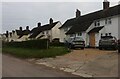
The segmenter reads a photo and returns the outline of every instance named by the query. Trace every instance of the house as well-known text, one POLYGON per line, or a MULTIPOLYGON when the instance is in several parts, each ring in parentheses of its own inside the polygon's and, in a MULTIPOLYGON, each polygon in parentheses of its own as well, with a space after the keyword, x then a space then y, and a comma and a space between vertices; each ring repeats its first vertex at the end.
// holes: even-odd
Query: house
POLYGON ((61 25, 62 25, 60 21, 55 22, 54 23, 52 18, 51 17, 49 20, 49 24, 43 25, 41 27, 41 23, 38 23, 38 27, 33 28, 31 31, 29 38, 32 39, 49 39, 51 41, 55 39, 58 39, 59 41, 60 36, 60 32, 59 27, 61 27, 61 25))
POLYGON ((70 28, 76 23, 76 20, 79 19, 77 18, 81 16, 81 13, 77 8, 76 13, 76 17, 74 18, 69 19, 59 28, 60 30, 60 42, 64 42, 65 40, 65 38, 66 40, 68 35, 66 35, 67 31, 71 29, 70 28))
POLYGON ((29 25, 28 27, 27 25, 25 30, 22 30, 22 32, 19 36, 18 39, 22 41, 26 41, 30 39, 28 37, 30 36, 30 32, 31 32, 29 29, 29 25))
POLYGON ((4 41, 5 43, 6 39, 6 34, 4 33, 2 34, 1 35, 1 41, 4 41))
POLYGON ((0 41, 2 41, 2 34, 0 34, 0 41))
POLYGON ((4 34, 2 34, 2 39, 7 42, 18 41, 27 41, 30 33, 29 26, 26 26, 26 30, 22 30, 22 27, 19 28, 19 30, 14 30, 16 31, 12 30, 12 32, 5 31, 7 32, 4 34))
POLYGON ((100 38, 101 38, 101 35, 110 35, 115 36, 118 40, 118 33, 119 35, 118 30, 119 25, 120 13, 120 4, 117 5, 112 7, 109 7, 110 3, 109 1, 105 0, 103 3, 103 9, 98 11, 94 12, 84 15, 78 17, 74 22, 72 21, 73 23, 69 26, 73 26, 66 32, 66 34, 68 37, 73 36, 79 36, 83 37, 85 41, 85 45, 87 46, 94 47, 98 47, 100 38))

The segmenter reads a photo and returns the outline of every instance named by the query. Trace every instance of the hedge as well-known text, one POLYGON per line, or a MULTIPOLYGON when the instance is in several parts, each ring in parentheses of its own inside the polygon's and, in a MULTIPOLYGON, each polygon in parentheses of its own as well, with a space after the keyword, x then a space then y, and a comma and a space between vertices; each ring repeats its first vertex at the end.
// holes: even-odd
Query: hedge
POLYGON ((48 48, 48 40, 46 39, 41 39, 39 40, 31 40, 19 42, 12 42, 4 43, 3 46, 17 47, 26 48, 33 48, 46 49, 48 48))
POLYGON ((52 42, 48 44, 51 46, 65 46, 65 44, 64 43, 56 42, 52 42))

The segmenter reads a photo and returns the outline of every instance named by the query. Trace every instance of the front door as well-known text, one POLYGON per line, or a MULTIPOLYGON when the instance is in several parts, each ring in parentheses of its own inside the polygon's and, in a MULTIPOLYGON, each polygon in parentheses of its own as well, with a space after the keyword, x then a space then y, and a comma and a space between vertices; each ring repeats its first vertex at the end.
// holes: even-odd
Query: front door
POLYGON ((90 43, 90 47, 95 47, 95 33, 90 33, 89 36, 90 43))

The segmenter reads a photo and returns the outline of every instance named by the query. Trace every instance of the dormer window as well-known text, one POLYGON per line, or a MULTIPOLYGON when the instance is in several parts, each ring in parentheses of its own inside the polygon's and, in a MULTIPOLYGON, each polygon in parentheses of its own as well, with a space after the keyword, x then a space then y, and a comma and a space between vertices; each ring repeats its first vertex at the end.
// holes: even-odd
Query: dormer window
POLYGON ((82 33, 77 33, 77 36, 82 36, 82 33))
POLYGON ((94 25, 96 26, 100 26, 100 21, 95 21, 94 25))
POLYGON ((100 26, 100 21, 97 21, 97 25, 100 26))
POLYGON ((46 31, 46 34, 48 34, 48 31, 46 31))
POLYGON ((107 24, 107 19, 105 19, 105 24, 107 24))
POLYGON ((112 23, 111 18, 107 18, 106 20, 105 18, 105 24, 111 24, 112 23))
POLYGON ((94 25, 97 26, 97 22, 95 21, 94 25))
POLYGON ((112 23, 111 18, 108 18, 108 23, 111 24, 112 23))

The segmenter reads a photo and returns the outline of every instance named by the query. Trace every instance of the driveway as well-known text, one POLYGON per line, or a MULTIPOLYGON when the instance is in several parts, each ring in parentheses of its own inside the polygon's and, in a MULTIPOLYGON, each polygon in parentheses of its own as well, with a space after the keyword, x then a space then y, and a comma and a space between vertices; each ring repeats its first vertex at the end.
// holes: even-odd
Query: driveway
POLYGON ((24 60, 12 57, 8 55, 2 55, 2 70, 3 68, 2 72, 2 76, 4 77, 8 77, 8 78, 9 79, 9 77, 75 77, 76 76, 69 73, 64 72, 59 70, 54 69, 41 65, 35 65, 28 62, 24 60))
POLYGON ((85 77, 118 77, 118 56, 117 51, 110 51, 95 49, 89 49, 81 50, 77 49, 79 50, 72 50, 72 52, 63 56, 59 56, 55 58, 51 58, 37 59, 28 59, 28 61, 32 62, 39 65, 45 65, 49 67, 56 68, 54 69, 59 69, 67 72, 71 72, 73 74, 85 77))

